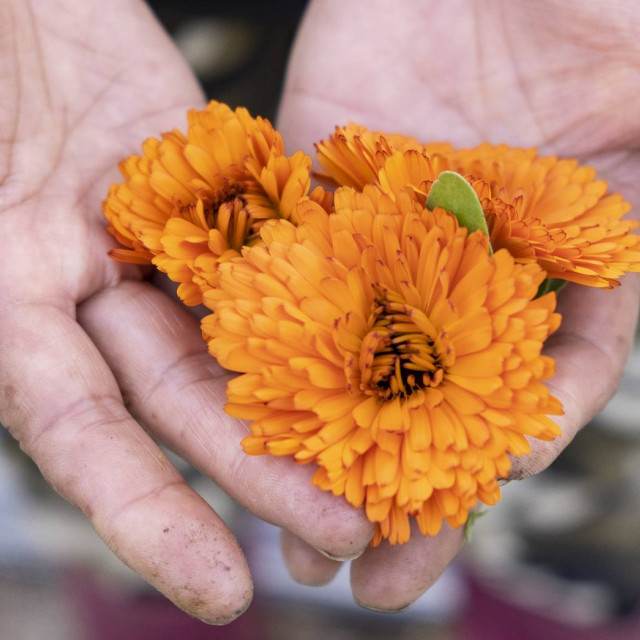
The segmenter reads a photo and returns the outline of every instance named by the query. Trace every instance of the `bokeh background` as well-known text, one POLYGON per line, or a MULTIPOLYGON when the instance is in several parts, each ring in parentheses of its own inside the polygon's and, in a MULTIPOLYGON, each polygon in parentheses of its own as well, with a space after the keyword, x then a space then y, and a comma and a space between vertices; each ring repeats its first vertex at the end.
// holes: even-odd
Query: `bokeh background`
MULTIPOLYGON (((50 490, 4 430, 0 430, 0 638, 8 640, 223 640, 319 640, 327 637, 337 640, 512 640, 636 640, 640 638, 640 431, 638 427, 640 408, 640 348, 635 348, 618 396, 545 474, 504 488, 504 500, 475 526, 472 541, 440 581, 407 612, 392 615, 369 612, 358 608, 351 599, 346 566, 333 584, 320 588, 299 587, 288 577, 279 557, 278 530, 251 517, 228 499, 215 485, 176 458, 186 478, 230 524, 246 551, 257 584, 253 605, 239 620, 224 628, 209 627, 182 614, 112 556, 80 514, 50 490)), ((208 96, 274 119, 289 49, 306 2, 237 0, 232 3, 158 0, 150 3, 198 75, 208 96)))

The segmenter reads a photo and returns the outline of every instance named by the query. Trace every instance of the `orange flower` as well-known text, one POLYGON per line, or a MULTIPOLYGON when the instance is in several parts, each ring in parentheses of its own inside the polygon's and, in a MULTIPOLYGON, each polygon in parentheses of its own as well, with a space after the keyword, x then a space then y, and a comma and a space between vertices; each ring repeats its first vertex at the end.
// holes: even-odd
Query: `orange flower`
POLYGON ((620 220, 630 207, 619 194, 607 195, 605 182, 595 180, 595 171, 588 167, 580 167, 575 160, 559 160, 554 157, 538 157, 535 151, 484 144, 475 149, 462 150, 437 157, 436 167, 426 152, 415 150, 394 153, 386 158, 380 169, 375 183, 394 198, 400 191, 407 191, 423 205, 426 200, 430 187, 441 171, 448 169, 466 175, 480 199, 486 218, 493 249, 506 248, 519 263, 536 261, 547 272, 547 276, 592 286, 610 288, 619 284, 618 279, 628 271, 640 271, 640 237, 629 233, 639 224, 634 220, 620 220))
MULTIPOLYGON (((127 249, 115 249, 110 254, 116 259, 144 264, 151 261, 180 285, 178 292, 186 304, 200 304, 203 293, 215 284, 217 263, 239 253, 242 246, 257 239, 259 229, 266 219, 277 217, 290 218, 298 199, 307 196, 310 183, 310 158, 301 152, 285 157, 281 136, 266 119, 251 117, 245 109, 232 110, 224 104, 212 102, 203 110, 193 110, 188 113, 188 130, 186 136, 178 131, 164 134, 161 140, 149 139, 143 144, 143 156, 131 156, 119 165, 126 182, 111 186, 104 208, 110 231, 127 249)), ((322 190, 312 193, 314 200, 326 203, 327 197, 322 190)))
POLYGON ((586 166, 580 166, 576 160, 537 156, 536 149, 517 149, 502 145, 483 144, 475 148, 459 150, 448 157, 449 166, 453 170, 488 183, 490 192, 482 201, 494 248, 507 247, 518 261, 524 261, 535 258, 551 278, 557 278, 597 287, 610 288, 619 285, 618 279, 626 272, 640 272, 640 236, 628 233, 639 225, 637 221, 621 219, 631 208, 619 194, 608 194, 606 182, 597 179, 595 170, 586 166))
POLYGON ((452 147, 447 143, 436 143, 426 147, 413 138, 399 134, 393 134, 371 131, 360 125, 352 123, 344 127, 336 127, 334 134, 330 136, 328 140, 322 141, 316 145, 317 159, 326 172, 324 176, 339 185, 362 189, 365 185, 377 182, 379 172, 388 157, 395 151, 417 150, 428 152, 434 159, 443 153, 452 152, 452 147))
POLYGON ((364 127, 352 124, 343 128, 338 127, 331 137, 317 145, 318 160, 330 178, 338 184, 362 189, 365 184, 376 184, 390 194, 409 188, 424 203, 431 183, 443 170, 452 170, 468 177, 481 199, 494 248, 507 248, 518 262, 537 261, 550 277, 597 287, 611 288, 619 284, 619 278, 626 272, 640 272, 640 237, 629 233, 639 225, 636 221, 621 219, 631 207, 619 194, 607 194, 607 183, 596 179, 595 171, 572 160, 538 156, 536 149, 521 149, 485 143, 475 148, 456 150, 446 143, 422 145, 412 138, 369 131, 364 127))
POLYGON ((211 352, 225 368, 243 373, 228 384, 228 414, 251 421, 251 433, 242 443, 248 454, 292 455, 300 463, 316 463, 315 484, 364 508, 369 519, 378 524, 374 544, 385 538, 393 544, 409 540, 411 518, 415 518, 423 535, 436 535, 444 519, 454 528, 463 525, 477 500, 493 505, 501 496, 497 478, 508 475, 511 455, 523 455, 531 449, 526 436, 550 440, 561 432, 546 414, 561 414, 561 406, 541 382, 553 374, 554 362, 540 353, 543 342, 559 323, 554 293, 533 300, 545 273, 534 263, 519 266, 505 249, 489 255, 485 236, 459 227, 454 217, 440 209, 430 212, 404 193, 395 200, 372 186, 360 193, 344 188, 335 193, 336 212, 330 215, 309 200, 301 205, 299 227, 282 220, 267 222, 260 231, 264 244, 243 248, 243 256, 220 265, 218 288, 210 292, 214 313, 202 321, 211 352))

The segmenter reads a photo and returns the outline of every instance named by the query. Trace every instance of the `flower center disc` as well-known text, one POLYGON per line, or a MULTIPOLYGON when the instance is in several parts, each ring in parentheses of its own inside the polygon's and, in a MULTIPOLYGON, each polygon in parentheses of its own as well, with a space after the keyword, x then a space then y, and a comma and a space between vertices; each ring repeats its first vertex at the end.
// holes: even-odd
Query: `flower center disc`
POLYGON ((398 396, 407 397, 417 390, 438 386, 442 382, 445 371, 438 347, 439 341, 432 326, 425 327, 423 323, 429 321, 422 312, 405 304, 379 300, 374 310, 374 323, 372 328, 363 340, 360 355, 360 390, 368 395, 375 395, 384 400, 398 396))

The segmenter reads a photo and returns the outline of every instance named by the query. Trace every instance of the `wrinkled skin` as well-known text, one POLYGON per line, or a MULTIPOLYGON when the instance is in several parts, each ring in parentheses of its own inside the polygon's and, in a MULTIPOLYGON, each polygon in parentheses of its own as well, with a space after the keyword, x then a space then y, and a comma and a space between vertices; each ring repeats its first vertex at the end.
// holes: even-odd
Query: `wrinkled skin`
MULTIPOLYGON (((531 2, 453 0, 449 2, 414 0, 368 2, 366 11, 358 4, 329 0, 313 4, 299 33, 281 106, 279 126, 289 146, 310 149, 313 141, 325 138, 335 125, 356 121, 371 128, 411 134, 424 141, 448 140, 457 146, 472 146, 484 141, 539 148, 540 153, 575 157, 596 167, 612 189, 621 192, 634 206, 640 207, 640 96, 636 90, 640 79, 640 6, 631 1, 619 2, 614 9, 597 0, 587 2, 550 0, 531 2)), ((534 441, 531 455, 514 460, 512 478, 523 478, 545 469, 578 432, 615 393, 632 341, 637 317, 639 281, 636 275, 625 277, 623 286, 612 292, 568 286, 561 295, 562 328, 549 340, 547 353, 558 361, 555 375, 548 385, 563 403, 566 415, 557 420, 565 435, 550 443, 534 441)), ((400 608, 416 599, 435 579, 457 552, 463 534, 445 530, 434 539, 415 537, 406 546, 369 549, 351 566, 352 589, 357 600, 367 606, 384 609, 400 608)), ((283 545, 288 566, 300 580, 326 580, 337 567, 326 560, 321 570, 314 551, 301 543, 283 545)))
MULTIPOLYGON (((185 109, 204 103, 202 95, 180 56, 141 1, 0 0, 0 234, 3 244, 0 278, 0 419, 57 491, 82 510, 114 553, 179 606, 209 623, 226 623, 241 613, 251 600, 251 579, 241 549, 216 513, 188 487, 155 442, 163 442, 217 482, 240 503, 260 517, 284 527, 285 560, 294 578, 314 585, 330 580, 342 559, 360 556, 351 566, 354 598, 367 607, 391 610, 407 606, 435 581, 461 546, 461 533, 446 529, 436 538, 415 537, 405 546, 366 548, 374 529, 361 512, 309 483, 313 470, 284 459, 244 456, 238 444, 247 427, 222 414, 226 375, 206 353, 196 320, 170 297, 144 279, 139 269, 110 262, 100 203, 110 183, 119 179, 115 163, 139 149, 141 139, 183 124, 185 109)), ((310 6, 293 57, 279 121, 289 150, 305 147, 347 121, 460 144, 474 144, 484 139, 539 146, 543 152, 574 155, 597 166, 613 187, 638 205, 640 103, 637 95, 640 11, 631 0, 606 13, 604 2, 426 2, 421 0, 357 3, 324 0, 310 6)), ((535 444, 532 455, 515 463, 513 477, 524 477, 545 468, 614 392, 632 340, 638 297, 637 281, 629 276, 615 293, 567 288, 560 306, 566 320, 547 351, 560 361, 551 387, 565 405, 564 438, 549 444, 535 444)))

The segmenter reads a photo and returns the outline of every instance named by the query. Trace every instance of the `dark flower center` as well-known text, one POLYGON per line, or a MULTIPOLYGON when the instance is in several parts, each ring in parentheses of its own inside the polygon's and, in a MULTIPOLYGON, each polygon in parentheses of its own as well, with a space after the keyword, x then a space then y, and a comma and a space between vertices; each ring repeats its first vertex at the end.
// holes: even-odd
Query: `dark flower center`
POLYGON ((441 355, 441 342, 436 331, 424 313, 403 303, 386 300, 378 300, 373 311, 373 327, 363 340, 360 355, 360 389, 368 395, 375 395, 384 400, 398 396, 407 397, 417 390, 438 386, 444 378, 445 369, 441 355))
POLYGON ((241 182, 232 182, 227 184, 222 188, 216 191, 208 197, 204 199, 205 205, 205 210, 207 213, 207 219, 211 215, 212 217, 211 222, 213 222, 213 217, 217 214, 219 207, 225 203, 232 204, 237 197, 244 201, 243 194, 246 193, 247 189, 245 184, 241 182))

